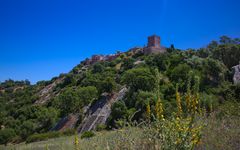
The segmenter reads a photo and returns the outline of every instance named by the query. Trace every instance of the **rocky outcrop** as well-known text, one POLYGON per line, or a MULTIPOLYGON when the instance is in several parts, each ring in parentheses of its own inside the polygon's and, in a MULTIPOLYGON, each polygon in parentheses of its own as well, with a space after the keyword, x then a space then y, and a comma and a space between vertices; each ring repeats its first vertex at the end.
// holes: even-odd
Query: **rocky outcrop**
POLYGON ((77 123, 79 119, 79 114, 69 114, 69 115, 61 119, 57 124, 52 130, 53 131, 64 131, 68 129, 73 129, 75 128, 77 123))
POLYGON ((60 78, 58 79, 52 83, 48 85, 39 91, 41 92, 38 93, 39 99, 34 103, 37 104, 44 104, 49 100, 55 95, 57 94, 55 93, 54 92, 54 88, 59 84, 63 82, 64 78, 60 78))
POLYGON ((126 86, 117 93, 111 94, 112 95, 106 94, 102 95, 102 97, 94 104, 90 107, 86 113, 84 120, 83 120, 78 129, 78 132, 83 133, 81 132, 89 131, 94 129, 100 124, 105 124, 107 119, 110 115, 111 111, 111 106, 117 101, 123 98, 124 97, 127 90, 126 86))
POLYGON ((235 69, 234 70, 234 74, 233 78, 234 84, 240 84, 240 64, 238 65, 237 65, 231 68, 235 69))
POLYGON ((138 60, 134 62, 134 65, 144 64, 146 62, 144 61, 138 60))
MULTIPOLYGON (((82 122, 77 129, 80 133, 87 131, 93 130, 94 129, 100 124, 105 124, 107 120, 111 113, 111 107, 116 101, 120 100, 124 97, 127 90, 126 86, 125 88, 124 86, 119 92, 111 94, 102 94, 101 98, 92 105, 90 106, 85 106, 83 109, 84 118, 82 122)), ((51 130, 54 131, 64 131, 68 129, 72 129, 77 127, 76 126, 79 120, 80 116, 79 114, 70 114, 60 120, 51 130)))

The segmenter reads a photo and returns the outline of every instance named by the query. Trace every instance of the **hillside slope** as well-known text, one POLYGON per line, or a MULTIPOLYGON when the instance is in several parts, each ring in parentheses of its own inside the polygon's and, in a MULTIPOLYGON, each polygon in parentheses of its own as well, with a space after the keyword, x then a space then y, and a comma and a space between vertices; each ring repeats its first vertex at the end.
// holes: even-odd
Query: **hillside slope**
POLYGON ((189 85, 194 90, 199 91, 200 102, 199 107, 205 108, 208 113, 215 111, 222 105, 227 102, 240 102, 240 88, 237 82, 233 83, 234 72, 231 67, 239 65, 240 51, 240 47, 239 43, 233 39, 227 42, 221 39, 217 44, 212 42, 206 48, 202 48, 197 50, 191 49, 183 51, 174 48, 173 44, 170 48, 166 48, 166 52, 155 54, 156 53, 145 54, 142 48, 135 48, 123 53, 119 52, 113 55, 101 56, 103 55, 97 55, 90 59, 87 59, 72 69, 69 73, 60 75, 49 81, 40 81, 34 85, 30 85, 29 81, 18 81, 8 80, 0 84, 0 124, 1 128, 0 133, 0 144, 11 142, 16 143, 24 141, 31 136, 37 134, 46 133, 53 130, 65 131, 68 129, 74 129, 80 132, 96 129, 98 125, 105 124, 107 129, 112 129, 119 128, 121 121, 131 119, 136 121, 147 120, 146 108, 150 107, 151 110, 155 110, 155 106, 159 98, 162 100, 165 107, 164 116, 171 117, 171 114, 176 111, 175 93, 177 88, 184 99, 189 85), (104 94, 106 101, 102 104, 104 94), (199 89, 193 86, 199 84, 199 89), (123 87, 128 88, 127 92, 123 87))

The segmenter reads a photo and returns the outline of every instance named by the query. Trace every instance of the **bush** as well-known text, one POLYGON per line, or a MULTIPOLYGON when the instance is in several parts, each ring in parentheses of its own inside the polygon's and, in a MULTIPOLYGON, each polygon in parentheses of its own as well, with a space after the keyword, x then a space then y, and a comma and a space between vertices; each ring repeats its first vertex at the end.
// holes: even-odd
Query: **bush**
POLYGON ((62 134, 63 133, 59 132, 53 131, 55 132, 51 132, 39 134, 34 134, 28 137, 26 141, 26 143, 28 143, 40 141, 46 140, 52 138, 60 137, 62 134))
POLYGON ((173 117, 173 118, 161 120, 157 120, 151 124, 143 128, 144 138, 145 138, 147 143, 151 145, 155 145, 156 144, 159 149, 170 150, 174 149, 187 150, 194 149, 200 142, 201 138, 202 126, 202 122, 200 121, 195 120, 191 117, 183 118, 173 117))
POLYGON ((16 135, 14 130, 9 128, 10 129, 6 129, 0 130, 0 144, 6 144, 12 140, 13 137, 14 139, 15 135, 16 135))
POLYGON ((96 131, 100 131, 105 130, 107 126, 104 124, 99 124, 98 126, 97 124, 96 131))
POLYGON ((84 138, 89 138, 95 136, 95 134, 91 131, 87 131, 85 132, 81 135, 82 140, 84 138))
POLYGON ((47 140, 53 138, 55 138, 63 136, 70 136, 75 134, 76 132, 76 130, 74 129, 69 129, 63 132, 56 131, 45 133, 40 134, 36 134, 32 135, 27 138, 26 143, 28 143, 40 141, 47 140))
POLYGON ((127 84, 128 87, 134 91, 140 90, 147 91, 152 91, 154 88, 155 83, 155 79, 154 75, 150 70, 149 68, 136 68, 126 71, 122 77, 122 82, 123 84, 127 84))

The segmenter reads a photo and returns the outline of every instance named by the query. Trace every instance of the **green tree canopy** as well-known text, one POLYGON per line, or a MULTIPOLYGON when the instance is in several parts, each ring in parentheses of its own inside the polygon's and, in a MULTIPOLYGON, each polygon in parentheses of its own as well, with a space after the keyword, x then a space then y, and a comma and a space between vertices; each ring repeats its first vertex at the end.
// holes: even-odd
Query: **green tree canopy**
POLYGON ((150 70, 149 68, 136 68, 126 71, 122 78, 123 83, 127 84, 131 89, 136 91, 139 90, 148 91, 152 91, 154 88, 155 79, 153 74, 150 70))
POLYGON ((95 99, 97 98, 98 94, 97 94, 98 92, 96 88, 97 87, 89 86, 87 87, 79 87, 78 89, 68 88, 56 98, 54 103, 55 107, 59 108, 62 112, 62 114, 66 114, 70 113, 79 112, 82 108, 90 103, 95 99))

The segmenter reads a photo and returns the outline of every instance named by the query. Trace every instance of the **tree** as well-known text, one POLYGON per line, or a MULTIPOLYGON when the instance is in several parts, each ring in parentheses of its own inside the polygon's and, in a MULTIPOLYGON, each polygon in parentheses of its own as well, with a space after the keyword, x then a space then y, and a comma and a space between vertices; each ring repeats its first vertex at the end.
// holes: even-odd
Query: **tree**
POLYGON ((100 63, 98 62, 94 64, 92 72, 95 73, 100 73, 104 71, 104 66, 100 63))
MULTIPOLYGON (((183 54, 185 52, 177 51, 172 52, 174 53, 170 53, 172 54, 168 56, 167 59, 169 67, 173 68, 174 67, 178 65, 183 62, 184 62, 185 57, 184 59, 183 54)), ((161 72, 161 69, 160 70, 161 72)))
POLYGON ((153 74, 152 74, 148 68, 136 68, 126 71, 122 78, 122 82, 128 85, 131 89, 135 91, 139 90, 148 91, 152 91, 154 88, 155 79, 153 74))
POLYGON ((218 46, 218 42, 216 41, 211 41, 210 45, 209 43, 207 47, 208 49, 208 50, 212 51, 214 49, 218 46))
POLYGON ((116 104, 115 102, 111 108, 111 114, 108 120, 108 125, 112 127, 118 127, 115 124, 116 121, 120 119, 126 119, 128 113, 127 108, 124 102, 122 101, 117 101, 116 104))
POLYGON ((124 102, 123 101, 119 101, 115 103, 114 104, 112 107, 112 116, 114 119, 115 121, 117 119, 126 117, 127 113, 127 108, 124 102))
POLYGON ((51 107, 49 108, 44 107, 40 107, 36 114, 37 115, 38 127, 38 131, 40 132, 44 132, 49 131, 49 129, 53 127, 55 125, 58 118, 58 111, 55 109, 51 107))
POLYGON ((170 64, 170 62, 168 58, 168 54, 159 54, 157 55, 151 56, 147 58, 146 63, 150 66, 157 66, 160 71, 165 71, 169 68, 170 64))
POLYGON ((204 85, 210 85, 214 86, 219 85, 223 80, 224 82, 225 76, 227 69, 222 63, 216 60, 209 58, 208 58, 204 60, 202 68, 203 68, 202 75, 203 73, 203 77, 204 85))
POLYGON ((186 64, 180 64, 176 66, 172 71, 168 73, 170 77, 171 80, 175 82, 183 82, 187 81, 189 71, 191 70, 190 66, 189 66, 186 64))
POLYGON ((56 98, 54 103, 55 107, 59 108, 61 110, 62 114, 62 115, 75 112, 80 111, 78 110, 82 107, 79 106, 83 106, 81 101, 79 100, 78 95, 74 89, 70 88, 68 88, 56 98))
POLYGON ((81 85, 84 86, 95 86, 98 90, 99 94, 103 93, 104 92, 112 92, 110 91, 114 90, 116 82, 115 82, 114 78, 116 75, 114 71, 115 70, 108 69, 110 70, 105 70, 105 71, 101 73, 97 73, 93 74, 90 72, 87 73, 85 78, 82 80, 81 85))
POLYGON ((170 49, 169 48, 168 52, 172 52, 175 51, 175 47, 174 44, 171 44, 170 49))
POLYGON ((102 83, 102 87, 104 92, 106 92, 111 93, 116 87, 116 83, 114 79, 110 77, 107 77, 102 83))
POLYGON ((71 113, 79 112, 82 108, 90 103, 95 99, 98 97, 98 92, 96 88, 97 87, 90 86, 86 86, 88 87, 79 87, 78 89, 68 88, 56 98, 53 104, 56 107, 61 110, 63 116, 64 115, 71 113))
POLYGON ((215 59, 222 61, 229 69, 233 67, 233 66, 238 64, 240 59, 239 60, 240 56, 240 45, 231 45, 223 44, 225 45, 220 45, 216 48, 214 50, 212 53, 212 57, 215 59))
POLYGON ((233 42, 231 38, 227 36, 221 36, 220 39, 220 43, 223 44, 232 44, 233 42))
POLYGON ((134 65, 134 59, 130 58, 125 58, 127 59, 124 59, 122 67, 123 67, 123 71, 124 70, 132 69, 134 65))
POLYGON ((60 86, 62 88, 68 85, 72 84, 76 84, 76 81, 73 74, 67 74, 64 79, 63 83, 62 83, 57 86, 60 86))
POLYGON ((26 79, 25 81, 24 81, 26 85, 30 85, 32 83, 30 81, 26 79))
POLYGON ((97 91, 96 87, 92 86, 89 86, 85 87, 81 87, 77 89, 77 94, 79 98, 79 100, 83 102, 82 106, 78 106, 78 107, 82 107, 89 104, 90 103, 98 97, 98 89, 97 91))
POLYGON ((37 124, 29 120, 25 121, 24 121, 21 126, 20 128, 21 128, 20 134, 23 139, 25 139, 30 135, 34 133, 37 127, 37 124))
POLYGON ((135 103, 135 108, 138 110, 146 110, 146 108, 148 104, 152 105, 155 104, 156 100, 157 99, 155 94, 151 92, 142 91, 138 91, 135 100, 136 98, 135 103))

